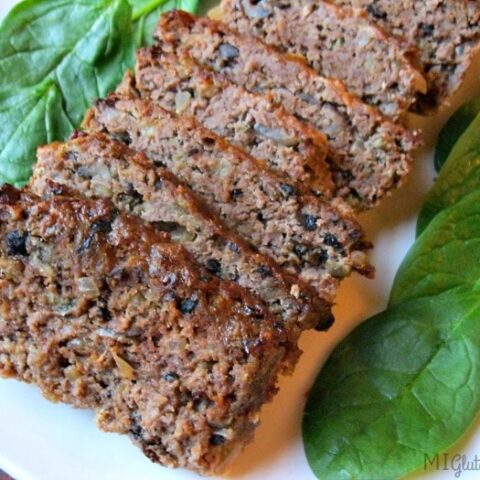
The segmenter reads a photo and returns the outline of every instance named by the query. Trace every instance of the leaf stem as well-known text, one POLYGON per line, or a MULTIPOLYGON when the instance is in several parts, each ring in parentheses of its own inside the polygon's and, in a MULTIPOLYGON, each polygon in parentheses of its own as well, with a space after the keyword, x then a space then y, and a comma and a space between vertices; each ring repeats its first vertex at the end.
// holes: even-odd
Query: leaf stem
POLYGON ((146 5, 134 12, 133 11, 132 17, 132 21, 134 22, 138 20, 140 18, 146 15, 158 7, 166 3, 167 3, 168 0, 151 0, 151 1, 146 4, 146 5))

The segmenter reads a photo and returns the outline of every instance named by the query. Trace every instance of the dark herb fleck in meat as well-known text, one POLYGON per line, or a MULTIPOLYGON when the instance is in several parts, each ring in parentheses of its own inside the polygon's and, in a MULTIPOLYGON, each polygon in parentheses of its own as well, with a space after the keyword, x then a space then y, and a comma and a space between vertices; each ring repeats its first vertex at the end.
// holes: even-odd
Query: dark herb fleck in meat
POLYGON ((295 187, 289 184, 281 184, 280 187, 286 198, 296 195, 297 192, 295 187))
POLYGON ((101 317, 105 322, 109 322, 112 318, 111 314, 109 310, 106 306, 102 306, 100 307, 99 308, 101 317))
POLYGON ((326 233, 324 237, 324 244, 328 246, 330 246, 336 250, 342 250, 343 246, 341 242, 340 243, 336 236, 330 233, 326 233))
POLYGON ((317 217, 310 215, 306 214, 302 214, 300 218, 301 225, 308 231, 315 231, 317 227, 317 217))
POLYGON ((245 314, 249 316, 257 319, 261 319, 265 317, 264 316, 263 312, 257 307, 253 307, 248 305, 245 305, 244 309, 243 309, 245 314))
POLYGON ((272 272, 271 268, 265 265, 263 265, 259 267, 257 271, 263 277, 261 278, 266 278, 272 276, 273 273, 272 272))
POLYGON ((138 192, 134 190, 131 190, 133 191, 123 194, 120 195, 120 199, 126 203, 131 210, 143 202, 144 200, 143 196, 138 192))
POLYGON ((221 264, 218 260, 214 259, 208 259, 206 263, 206 267, 209 272, 216 275, 220 275, 221 271, 221 264))
POLYGON ((189 314, 193 312, 194 311, 198 304, 198 299, 193 297, 181 300, 178 307, 180 311, 184 314, 189 314))
POLYGON ((211 436, 209 441, 210 445, 215 446, 219 446, 224 444, 225 442, 225 437, 215 434, 211 436))
POLYGON ((163 376, 164 380, 168 382, 173 382, 179 379, 179 377, 176 373, 172 372, 169 372, 163 376))
POLYGON ((434 32, 434 26, 430 24, 421 23, 419 26, 420 29, 422 34, 427 37, 430 36, 432 36, 434 32))
POLYGON ((139 424, 135 424, 130 430, 130 434, 135 438, 138 439, 142 439, 142 428, 139 424))
POLYGON ((98 220, 91 224, 90 232, 78 250, 78 254, 88 250, 91 246, 94 238, 97 233, 108 233, 111 231, 111 227, 112 221, 98 220))
POLYGON ((115 132, 117 133, 111 135, 114 139, 119 141, 127 145, 129 145, 132 143, 132 139, 128 132, 124 131, 125 132, 115 132))
POLYGON ((296 244, 293 249, 294 253, 298 256, 296 257, 302 258, 308 251, 308 247, 307 247, 304 245, 300 244, 296 244))
POLYGON ((323 249, 319 250, 321 251, 316 251, 307 257, 307 261, 312 265, 316 266, 320 266, 325 264, 329 257, 327 251, 323 249))
POLYGON ((230 194, 231 199, 234 200, 243 195, 243 191, 240 189, 233 189, 230 194))
POLYGON ((14 255, 27 256, 26 243, 27 237, 27 233, 20 233, 19 231, 15 230, 6 235, 6 239, 7 255, 14 255))
POLYGON ((256 217, 258 221, 262 223, 265 226, 267 224, 267 220, 266 220, 261 212, 259 212, 256 217))
POLYGON ((387 14, 380 8, 376 5, 375 4, 371 4, 366 7, 367 12, 374 17, 380 20, 386 20, 387 18, 387 14))
POLYGON ((325 331, 327 330, 334 324, 335 320, 334 316, 331 314, 330 316, 324 319, 318 324, 316 325, 315 330, 318 331, 325 331))

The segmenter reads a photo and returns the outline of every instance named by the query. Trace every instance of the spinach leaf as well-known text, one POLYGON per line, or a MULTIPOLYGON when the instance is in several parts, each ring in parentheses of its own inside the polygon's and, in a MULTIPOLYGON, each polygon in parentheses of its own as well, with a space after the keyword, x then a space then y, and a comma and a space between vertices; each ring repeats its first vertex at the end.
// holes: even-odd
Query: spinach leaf
POLYGON ((116 86, 121 78, 125 67, 124 33, 130 30, 131 8, 125 0, 104 0, 100 1, 82 0, 77 1, 65 0, 27 0, 12 10, 0 27, 0 91, 13 91, 19 88, 34 87, 48 79, 54 81, 62 95, 65 106, 65 111, 73 125, 77 125, 81 120, 86 109, 94 98, 105 94, 116 86))
POLYGON ((435 167, 438 173, 446 161, 453 148, 458 140, 478 114, 480 113, 480 97, 475 99, 459 108, 455 113, 448 121, 440 133, 434 157, 435 167))
POLYGON ((478 413, 480 405, 480 112, 454 146, 424 206, 417 226, 418 238, 399 269, 391 294, 390 309, 361 325, 336 349, 318 378, 308 402, 303 424, 304 442, 308 460, 314 472, 323 480, 387 480, 401 477, 425 464, 426 458, 431 458, 454 443, 478 413))
POLYGON ((438 214, 422 234, 416 241, 401 265, 394 282, 389 303, 396 304, 410 299, 437 294, 464 284, 473 283, 480 279, 480 189, 471 193, 458 203, 438 214))
POLYGON ((323 480, 387 480, 401 477, 425 464, 425 455, 432 456, 452 445, 476 416, 480 406, 480 290, 460 288, 435 297, 420 299, 395 307, 367 321, 342 342, 328 361, 314 386, 307 404, 303 424, 303 436, 307 457, 313 471, 323 480))
POLYGON ((480 113, 460 138, 442 169, 438 178, 427 196, 426 200, 420 213, 417 225, 417 235, 420 235, 433 218, 443 209, 453 205, 474 190, 480 185, 480 113))
POLYGON ((0 25, 0 123, 2 127, 0 134, 0 183, 8 182, 20 186, 28 182, 38 145, 66 138, 73 128, 79 126, 86 110, 94 99, 105 95, 116 87, 127 67, 133 66, 135 48, 148 43, 152 32, 161 12, 173 8, 183 8, 193 12, 197 6, 197 0, 72 0, 25 0, 12 9, 0 25))
POLYGON ((67 136, 73 127, 63 108, 61 94, 55 82, 51 81, 46 81, 34 88, 23 89, 13 94, 0 95, 0 118, 3 126, 0 130, 0 183, 25 184, 31 173, 32 158, 36 145, 67 136))
POLYGON ((27 0, 14 8, 0 25, 0 95, 2 102, 0 113, 0 122, 2 129, 0 140, 0 179, 18 185, 25 183, 30 176, 37 146, 50 141, 63 138, 80 122, 86 109, 94 98, 105 94, 117 85, 125 68, 125 45, 122 34, 130 28, 131 9, 125 0, 102 1, 40 0, 27 0), (18 95, 22 108, 14 106, 18 95))

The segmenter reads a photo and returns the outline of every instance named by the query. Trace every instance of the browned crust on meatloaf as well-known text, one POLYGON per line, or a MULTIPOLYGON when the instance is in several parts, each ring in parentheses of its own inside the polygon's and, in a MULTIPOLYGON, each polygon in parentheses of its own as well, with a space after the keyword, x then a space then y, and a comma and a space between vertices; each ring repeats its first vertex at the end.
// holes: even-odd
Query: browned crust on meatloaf
POLYGON ((328 149, 327 141, 323 134, 291 115, 267 97, 253 94, 198 64, 185 51, 176 55, 162 53, 160 49, 154 47, 138 51, 135 69, 136 88, 144 95, 149 96, 164 108, 177 114, 186 114, 195 117, 206 127, 240 147, 258 159, 264 160, 270 167, 281 170, 290 177, 311 187, 313 191, 328 198, 332 196, 334 188, 330 170, 325 160, 328 149))
POLYGON ((284 336, 272 322, 262 304, 240 287, 204 274, 181 246, 164 242, 163 236, 137 218, 119 213, 108 202, 58 198, 45 202, 4 186, 0 194, 0 375, 37 384, 48 399, 95 410, 98 424, 103 430, 127 434, 151 460, 173 467, 187 467, 205 474, 214 472, 252 437, 261 405, 272 396, 282 355, 284 336))
POLYGON ((476 0, 413 0, 400 2, 393 0, 333 0, 337 5, 363 8, 368 15, 390 32, 409 41, 419 49, 421 62, 428 82, 428 94, 421 97, 421 101, 417 103, 417 111, 428 112, 433 107, 437 107, 460 86, 466 72, 480 46, 480 2, 476 0))
POLYGON ((240 35, 227 28, 222 23, 194 17, 184 12, 170 12, 163 15, 157 29, 157 41, 163 50, 173 52, 187 50, 197 61, 224 75, 231 81, 245 87, 248 91, 267 93, 291 113, 306 121, 327 135, 330 146, 329 156, 336 186, 336 195, 343 198, 356 209, 363 210, 373 207, 392 189, 400 185, 410 170, 412 151, 419 145, 418 137, 383 116, 376 110, 349 94, 340 82, 321 77, 297 58, 284 54, 249 36, 240 35), (221 55, 222 45, 229 45, 238 51, 238 56, 226 59, 221 55))
POLYGON ((415 104, 418 93, 426 93, 426 82, 419 69, 414 66, 412 53, 396 38, 388 34, 365 16, 356 11, 346 8, 341 9, 331 3, 320 0, 231 0, 221 0, 222 19, 226 24, 244 34, 254 35, 285 51, 302 55, 314 69, 322 75, 342 80, 352 92, 356 94, 366 102, 377 107, 385 114, 394 118, 399 118, 415 104))
POLYGON ((210 273, 224 280, 232 281, 249 290, 256 295, 265 303, 272 318, 286 331, 292 345, 290 357, 295 358, 298 350, 296 345, 300 331, 315 327, 319 328, 331 326, 332 320, 330 307, 318 298, 315 291, 296 276, 283 271, 270 258, 253 251, 245 241, 225 228, 216 216, 170 173, 163 168, 156 167, 142 154, 135 153, 123 144, 112 140, 101 134, 81 135, 65 143, 54 143, 39 149, 30 188, 41 197, 51 191, 49 182, 68 187, 87 197, 110 198, 118 209, 140 216, 160 231, 168 232, 174 242, 180 244, 210 273))
POLYGON ((298 275, 316 288, 320 297, 329 303, 333 302, 339 279, 345 277, 354 269, 370 274, 371 270, 363 251, 370 246, 365 241, 362 229, 343 204, 329 205, 285 177, 263 168, 255 159, 212 132, 200 126, 196 120, 185 117, 178 118, 150 102, 116 94, 99 101, 87 114, 84 125, 87 130, 103 132, 130 144, 132 148, 144 152, 156 165, 165 166, 190 187, 199 198, 212 207, 226 225, 246 239, 262 253, 271 256, 281 267, 298 275))

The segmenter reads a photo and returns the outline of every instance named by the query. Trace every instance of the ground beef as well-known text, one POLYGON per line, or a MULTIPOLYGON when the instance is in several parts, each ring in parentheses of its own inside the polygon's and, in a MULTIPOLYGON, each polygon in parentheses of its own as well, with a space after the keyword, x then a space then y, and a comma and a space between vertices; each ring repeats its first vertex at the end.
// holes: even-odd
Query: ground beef
POLYGON ((333 0, 337 5, 344 6, 361 7, 373 20, 395 35, 406 39, 419 49, 421 62, 428 82, 428 94, 417 103, 417 110, 423 112, 438 106, 460 86, 466 72, 480 46, 480 2, 476 0, 411 0, 399 2, 392 0, 333 0))
POLYGON ((64 194, 58 187, 65 186, 84 196, 111 199, 116 207, 123 211, 137 215, 151 224, 158 230, 169 234, 175 243, 180 244, 210 273, 224 280, 232 281, 249 290, 260 298, 268 308, 269 313, 287 333, 292 345, 289 357, 295 358, 298 352, 296 344, 300 333, 305 329, 327 327, 331 324, 330 306, 318 299, 315 291, 296 276, 285 272, 269 258, 252 250, 244 240, 226 229, 216 216, 170 173, 163 168, 154 166, 144 155, 135 153, 123 144, 109 139, 102 134, 90 135, 82 134, 65 143, 56 143, 40 148, 30 186, 33 191, 41 196, 58 193, 64 194), (55 181, 54 189, 49 185, 55 181))
POLYGON ((187 51, 198 61, 252 92, 268 93, 291 113, 308 122, 327 135, 330 144, 329 159, 334 175, 336 193, 356 209, 363 210, 373 207, 393 188, 400 185, 409 172, 413 150, 419 145, 418 136, 380 115, 378 111, 349 94, 340 82, 321 77, 294 56, 284 54, 249 36, 240 35, 227 28, 221 23, 206 19, 194 17, 184 12, 171 12, 162 16, 156 32, 158 46, 169 52, 187 51), (226 63, 222 52, 225 45, 231 46, 237 54, 226 63))
POLYGON ((387 115, 396 118, 400 117, 415 104, 418 93, 426 93, 426 82, 420 70, 414 66, 412 54, 396 37, 389 35, 374 22, 353 10, 346 8, 341 9, 327 1, 317 0, 221 0, 222 19, 226 24, 244 34, 254 35, 287 52, 302 55, 315 70, 323 75, 344 81, 348 88, 368 103, 374 105, 387 115))
POLYGON ((166 241, 165 236, 135 217, 120 213, 107 202, 59 198, 46 201, 4 186, 0 193, 0 375, 37 384, 48 399, 95 410, 98 426, 104 430, 129 435, 151 460, 173 467, 185 467, 207 474, 215 472, 252 437, 261 405, 272 396, 284 352, 284 335, 257 299, 234 283, 222 281, 202 270, 182 247, 166 241))
POLYGON ((248 152, 258 159, 264 160, 270 167, 279 169, 296 180, 310 186, 316 193, 330 198, 334 189, 330 170, 325 160, 328 148, 325 136, 273 103, 268 97, 249 93, 242 87, 234 84, 218 74, 199 65, 186 52, 176 55, 162 54, 160 50, 153 47, 138 51, 135 73, 136 88, 144 95, 150 96, 164 108, 175 113, 191 115, 198 119, 202 124, 248 152))
POLYGON ((282 267, 296 274, 314 286, 322 299, 329 303, 333 302, 339 280, 349 275, 353 269, 369 274, 371 270, 364 252, 370 246, 365 240, 363 231, 344 204, 336 201, 334 205, 323 202, 300 185, 291 183, 287 178, 266 169, 252 157, 201 126, 193 119, 176 117, 151 102, 115 94, 97 102, 95 107, 87 114, 84 125, 87 130, 105 132, 114 137, 127 138, 132 148, 144 152, 158 166, 165 166, 190 187, 203 201, 211 206, 227 226, 248 240, 262 253, 270 256, 282 267), (334 235, 342 247, 335 247, 324 242, 326 234, 334 235))

